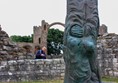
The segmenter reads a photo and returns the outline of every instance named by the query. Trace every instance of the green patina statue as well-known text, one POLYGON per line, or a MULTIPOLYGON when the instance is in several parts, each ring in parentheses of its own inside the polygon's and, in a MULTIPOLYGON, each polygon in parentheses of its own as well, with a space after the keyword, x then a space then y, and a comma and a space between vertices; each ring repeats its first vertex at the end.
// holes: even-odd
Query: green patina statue
POLYGON ((99 73, 98 65, 96 59, 97 55, 96 54, 96 42, 98 34, 99 23, 98 10, 98 0, 67 0, 67 13, 65 26, 64 39, 64 47, 65 45, 64 52, 64 58, 66 67, 65 72, 65 74, 64 83, 101 83, 101 81, 99 73))

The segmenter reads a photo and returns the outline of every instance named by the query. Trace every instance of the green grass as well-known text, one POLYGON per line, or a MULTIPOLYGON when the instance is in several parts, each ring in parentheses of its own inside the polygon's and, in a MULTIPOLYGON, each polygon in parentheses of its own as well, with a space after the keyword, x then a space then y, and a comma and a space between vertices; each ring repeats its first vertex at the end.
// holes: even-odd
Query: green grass
MULTIPOLYGON (((11 83, 63 83, 63 80, 48 80, 46 81, 32 81, 28 82, 30 81, 26 82, 8 82, 11 83)), ((107 77, 103 77, 102 80, 102 81, 109 82, 113 82, 118 83, 118 78, 107 77)), ((1 83, 1 82, 0 81, 0 83, 1 83)))
MULTIPOLYGON (((32 81, 28 82, 30 81, 26 82, 8 82, 11 83, 63 83, 63 80, 51 80, 49 81, 32 81)), ((0 83, 1 83, 1 82, 0 81, 0 83)))
MULTIPOLYGON (((24 83, 63 83, 63 81, 61 80, 55 80, 51 81, 41 81, 29 82, 21 82, 24 83)), ((20 81, 19 83, 21 83, 20 81)))
POLYGON ((102 77, 102 80, 108 82, 113 82, 118 83, 118 78, 109 77, 105 76, 107 77, 102 77))

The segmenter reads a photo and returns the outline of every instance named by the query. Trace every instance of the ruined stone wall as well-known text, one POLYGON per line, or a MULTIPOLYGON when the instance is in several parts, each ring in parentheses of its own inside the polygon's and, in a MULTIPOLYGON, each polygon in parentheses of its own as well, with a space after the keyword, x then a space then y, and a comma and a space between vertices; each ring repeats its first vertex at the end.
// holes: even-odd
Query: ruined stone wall
POLYGON ((98 39, 97 43, 98 53, 98 59, 101 71, 101 74, 104 76, 109 76, 113 77, 111 76, 118 77, 118 35, 113 33, 108 33, 110 34, 104 34, 103 36, 99 36, 98 39))
MULTIPOLYGON (((55 59, 38 60, 34 60, 34 57, 31 61, 30 59, 26 60, 25 58, 28 58, 29 56, 28 57, 24 55, 27 55, 26 51, 23 50, 25 49, 20 48, 17 44, 11 41, 7 33, 0 28, 0 74, 0 81, 19 81, 34 80, 47 79, 47 78, 51 79, 60 77, 61 79, 64 75, 64 71, 65 67, 64 68, 64 63, 63 59, 59 59, 53 60, 55 59), (1 61, 1 60, 5 60, 3 61, 1 61), (19 59, 21 60, 16 60, 19 59)), ((102 76, 105 76, 118 77, 118 35, 116 34, 110 33, 106 33, 106 31, 104 35, 102 32, 102 35, 98 37, 97 44, 98 53, 97 51, 98 56, 97 59, 99 63, 100 69, 102 76)), ((37 30, 38 28, 34 30, 36 30, 37 35, 39 34, 37 30)))
POLYGON ((2 61, 0 65, 0 82, 8 82, 13 81, 11 82, 26 81, 34 81, 41 80, 39 81, 43 80, 45 81, 46 80, 63 79, 64 75, 65 68, 64 61, 63 59, 50 59, 38 60, 34 60, 27 59, 23 60, 16 60, 6 61, 2 61))
POLYGON ((35 54, 34 53, 34 44, 33 43, 23 42, 18 42, 16 43, 19 47, 24 48, 26 48, 30 51, 27 51, 27 52, 35 54))
POLYGON ((1 26, 0 28, 0 61, 4 60, 8 60, 21 59, 26 58, 26 54, 27 55, 26 49, 24 49, 18 46, 17 43, 16 43, 12 41, 11 40, 6 32, 2 30, 1 26))
POLYGON ((19 47, 30 46, 32 49, 34 45, 32 44, 34 43, 22 42, 18 42, 16 43, 19 47))
MULTIPOLYGON (((9 81, 14 82, 27 81, 31 82, 29 81, 42 81, 42 79, 45 83, 46 80, 63 80, 64 76, 65 68, 65 64, 63 58, 61 59, 43 59, 45 60, 37 59, 26 59, 18 60, 2 61, 0 64, 0 82, 11 82, 9 81)), ((101 71, 102 76, 105 76, 118 77, 117 72, 118 72, 116 58, 113 53, 113 56, 112 57, 111 52, 112 51, 108 51, 106 52, 110 52, 110 53, 106 53, 106 55, 104 55, 104 54, 101 50, 97 51, 99 52, 98 55, 99 55, 98 59, 101 71), (101 56, 102 55, 104 56, 101 56)), ((100 43, 98 48, 99 49, 101 44, 100 43)), ((102 42, 102 39, 101 40, 102 42)), ((104 42, 104 39, 103 40, 104 42)))

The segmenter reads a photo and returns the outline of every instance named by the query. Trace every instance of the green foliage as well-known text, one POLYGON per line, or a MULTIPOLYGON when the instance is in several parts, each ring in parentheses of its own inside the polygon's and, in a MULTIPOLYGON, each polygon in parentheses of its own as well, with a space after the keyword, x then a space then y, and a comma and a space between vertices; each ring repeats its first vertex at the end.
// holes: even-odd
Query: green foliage
POLYGON ((60 51, 59 44, 63 44, 63 33, 65 32, 58 30, 60 29, 55 29, 53 28, 48 30, 48 35, 47 39, 48 45, 47 50, 48 48, 48 55, 55 54, 56 55, 60 54, 60 51), (53 45, 52 43, 53 41, 53 45))
POLYGON ((9 37, 13 40, 11 41, 18 42, 33 42, 33 35, 29 36, 30 35, 26 36, 18 36, 20 35, 16 36, 18 35, 14 35, 9 37))
POLYGON ((49 29, 48 32, 48 37, 47 41, 50 42, 54 41, 56 43, 60 43, 58 42, 63 43, 63 33, 65 32, 58 30, 60 29, 56 29, 52 28, 53 29, 49 29))

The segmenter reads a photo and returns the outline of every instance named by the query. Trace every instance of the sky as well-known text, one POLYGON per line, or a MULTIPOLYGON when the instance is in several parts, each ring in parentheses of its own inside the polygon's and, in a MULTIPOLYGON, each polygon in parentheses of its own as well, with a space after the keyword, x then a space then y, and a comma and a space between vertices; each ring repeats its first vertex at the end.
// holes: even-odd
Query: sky
MULTIPOLYGON (((0 23, 2 27, 2 30, 6 31, 10 36, 13 35, 23 35, 21 36, 27 35, 31 35, 33 32, 33 26, 37 26, 41 25, 41 21, 44 20, 50 24, 54 22, 60 22, 65 23, 66 11, 66 0, 0 0, 0 23)), ((118 0, 98 0, 99 3, 98 7, 99 11, 100 25, 105 24, 108 28, 108 32, 110 33, 114 33, 118 34, 118 30, 117 25, 118 21, 118 0)), ((58 26, 56 25, 50 28, 56 27, 62 30, 62 29, 64 30, 65 29, 61 26, 58 26)))

